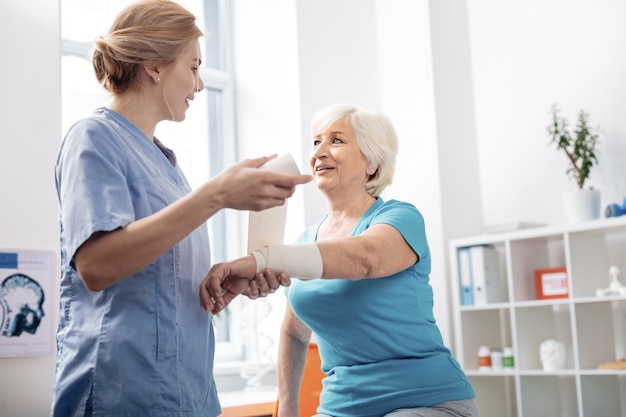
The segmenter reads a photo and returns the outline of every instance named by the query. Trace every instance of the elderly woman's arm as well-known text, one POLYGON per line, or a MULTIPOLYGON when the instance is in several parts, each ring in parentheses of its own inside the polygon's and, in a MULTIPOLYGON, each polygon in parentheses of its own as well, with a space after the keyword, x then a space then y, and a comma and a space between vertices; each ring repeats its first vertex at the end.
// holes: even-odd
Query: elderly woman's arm
POLYGON ((278 392, 279 400, 278 417, 300 417, 299 402, 299 395, 303 377, 307 354, 312 332, 293 312, 289 304, 287 304, 281 329, 277 365, 277 374, 279 393, 278 392))
POLYGON ((351 279, 378 278, 390 276, 411 266, 418 261, 418 256, 409 245, 397 229, 387 224, 378 224, 368 228, 362 235, 312 243, 275 246, 265 248, 254 254, 232 261, 214 265, 200 285, 200 302, 203 309, 215 313, 224 308, 233 298, 226 300, 222 297, 225 292, 222 283, 234 277, 252 279, 256 273, 270 269, 274 274, 284 273, 295 278, 351 279))

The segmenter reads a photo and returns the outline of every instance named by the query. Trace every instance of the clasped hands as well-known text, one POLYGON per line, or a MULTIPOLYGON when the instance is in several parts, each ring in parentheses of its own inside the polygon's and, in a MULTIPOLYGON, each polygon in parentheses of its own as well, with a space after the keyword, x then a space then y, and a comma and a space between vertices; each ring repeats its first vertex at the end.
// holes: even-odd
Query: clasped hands
POLYGON ((286 273, 282 272, 277 275, 271 270, 267 269, 260 273, 256 273, 257 264, 254 256, 250 255, 231 261, 213 265, 200 285, 199 291, 200 305, 204 311, 216 314, 222 310, 237 296, 241 294, 245 295, 251 299, 255 299, 259 297, 264 297, 274 292, 281 286, 289 286, 291 282, 290 278, 286 273))

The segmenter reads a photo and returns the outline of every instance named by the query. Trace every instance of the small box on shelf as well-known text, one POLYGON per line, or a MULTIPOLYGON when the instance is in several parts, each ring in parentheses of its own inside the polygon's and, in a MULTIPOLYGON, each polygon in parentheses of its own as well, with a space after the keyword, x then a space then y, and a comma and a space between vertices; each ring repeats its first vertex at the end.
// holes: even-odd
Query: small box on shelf
POLYGON ((536 296, 538 300, 547 299, 568 298, 569 292, 566 267, 559 267, 555 268, 538 269, 534 271, 535 277, 536 296))

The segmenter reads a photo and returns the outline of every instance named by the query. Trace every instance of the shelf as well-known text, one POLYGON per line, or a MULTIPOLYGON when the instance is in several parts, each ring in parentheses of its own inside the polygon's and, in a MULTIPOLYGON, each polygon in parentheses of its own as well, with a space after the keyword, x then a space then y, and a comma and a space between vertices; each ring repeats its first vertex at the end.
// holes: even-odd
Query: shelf
POLYGON ((626 286, 626 216, 574 225, 558 225, 457 239, 450 242, 451 277, 450 282, 453 293, 454 353, 475 387, 482 417, 507 415, 517 417, 541 415, 564 415, 578 417, 605 415, 626 417, 626 370, 597 369, 599 364, 626 357, 626 295, 597 296, 596 291, 609 286, 609 267, 617 266, 622 272, 618 278, 626 286), (461 280, 460 274, 459 250, 467 252, 465 247, 489 245, 498 253, 497 262, 491 269, 499 272, 490 278, 506 290, 505 299, 478 305, 469 303, 467 297, 467 277, 461 280), (566 293, 563 298, 539 299, 535 286, 535 270, 564 267, 566 272, 566 293), (478 371, 478 349, 482 346, 514 348, 515 368, 501 371, 478 371), (560 342, 565 349, 564 366, 554 371, 544 371, 539 350, 541 343, 549 338, 560 342), (461 281, 465 284, 463 288, 465 305, 461 305, 461 281))

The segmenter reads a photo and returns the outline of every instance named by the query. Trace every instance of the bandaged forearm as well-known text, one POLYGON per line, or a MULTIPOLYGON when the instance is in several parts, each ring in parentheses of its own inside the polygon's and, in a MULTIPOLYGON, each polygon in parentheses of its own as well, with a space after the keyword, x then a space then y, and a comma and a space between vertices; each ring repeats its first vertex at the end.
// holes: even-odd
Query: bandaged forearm
POLYGON ((320 251, 315 243, 299 243, 301 244, 281 245, 277 245, 267 246, 254 251, 252 254, 256 259, 257 273, 261 272, 268 268, 277 274, 281 272, 287 273, 291 278, 310 279, 321 278, 323 273, 323 263, 320 251))

